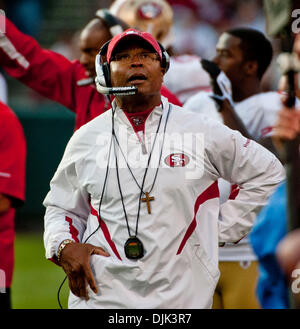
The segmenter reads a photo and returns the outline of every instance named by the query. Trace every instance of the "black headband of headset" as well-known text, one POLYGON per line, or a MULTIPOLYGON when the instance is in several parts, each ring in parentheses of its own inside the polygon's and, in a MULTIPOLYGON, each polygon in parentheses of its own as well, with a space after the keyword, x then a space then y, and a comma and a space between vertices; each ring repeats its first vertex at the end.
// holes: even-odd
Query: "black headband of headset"
POLYGON ((106 9, 100 9, 95 13, 95 17, 99 19, 102 19, 104 22, 108 27, 112 36, 114 36, 124 31, 123 27, 120 25, 120 21, 114 16, 106 9))

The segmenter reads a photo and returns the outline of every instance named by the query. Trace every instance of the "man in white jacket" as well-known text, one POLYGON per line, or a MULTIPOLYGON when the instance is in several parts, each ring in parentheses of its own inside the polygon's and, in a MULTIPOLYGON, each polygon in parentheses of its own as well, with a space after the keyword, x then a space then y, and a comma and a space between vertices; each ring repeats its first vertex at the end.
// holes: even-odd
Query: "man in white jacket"
MULTIPOLYGON (((282 106, 281 98, 282 94, 276 91, 262 92, 261 81, 271 61, 273 52, 270 41, 259 31, 247 28, 236 28, 222 33, 216 46, 216 55, 213 61, 227 76, 231 85, 232 93, 232 106, 228 106, 228 99, 217 106, 216 102, 211 98, 212 92, 200 92, 190 98, 183 106, 189 111, 204 114, 213 119, 223 123, 230 128, 239 131, 245 136, 258 142, 276 154, 271 137, 278 113, 282 106)), ((220 279, 216 288, 214 299, 213 308, 232 309, 256 309, 260 307, 256 294, 256 287, 259 273, 257 257, 252 249, 247 236, 237 244, 229 244, 219 249, 219 259, 220 279)), ((229 198, 234 198, 239 191, 238 185, 233 182, 227 182, 220 179, 219 184, 221 203, 229 198)))
POLYGON ((83 126, 71 138, 61 162, 51 182, 51 189, 43 203, 46 207, 44 239, 47 257, 61 265, 68 277, 70 289, 69 308, 211 308, 214 290, 219 277, 218 262, 218 242, 235 242, 242 238, 251 228, 257 213, 266 203, 269 196, 284 177, 283 168, 275 156, 258 144, 245 138, 241 134, 203 116, 184 111, 159 94, 164 75, 168 68, 168 58, 164 50, 149 33, 130 29, 115 37, 103 47, 97 60, 98 89, 115 94, 112 109, 83 126), (217 182, 219 177, 238 183, 241 189, 235 200, 230 200, 219 206, 217 182), (133 94, 122 93, 120 87, 133 94))

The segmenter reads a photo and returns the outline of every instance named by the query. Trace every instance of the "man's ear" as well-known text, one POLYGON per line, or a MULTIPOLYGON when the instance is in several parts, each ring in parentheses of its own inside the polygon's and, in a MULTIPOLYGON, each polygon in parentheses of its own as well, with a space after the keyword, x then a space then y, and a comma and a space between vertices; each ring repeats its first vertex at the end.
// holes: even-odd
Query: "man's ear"
POLYGON ((258 65, 257 61, 247 61, 244 66, 244 73, 249 76, 257 75, 258 65))

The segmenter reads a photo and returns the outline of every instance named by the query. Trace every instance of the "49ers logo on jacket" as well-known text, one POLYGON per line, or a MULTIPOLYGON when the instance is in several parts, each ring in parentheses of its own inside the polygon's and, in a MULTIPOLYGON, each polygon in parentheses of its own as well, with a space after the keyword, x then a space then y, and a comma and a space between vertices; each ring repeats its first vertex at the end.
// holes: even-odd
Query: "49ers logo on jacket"
POLYGON ((165 162, 168 166, 173 167, 182 167, 186 166, 189 162, 189 157, 183 153, 173 153, 171 154, 165 158, 165 162))

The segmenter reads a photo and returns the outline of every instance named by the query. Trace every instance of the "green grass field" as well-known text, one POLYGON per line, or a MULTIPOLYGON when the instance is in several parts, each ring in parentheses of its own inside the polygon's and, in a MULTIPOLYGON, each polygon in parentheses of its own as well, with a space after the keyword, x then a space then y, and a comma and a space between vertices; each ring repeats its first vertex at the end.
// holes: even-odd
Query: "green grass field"
MULTIPOLYGON (((60 307, 57 301, 57 292, 60 285, 65 276, 63 270, 45 258, 45 252, 43 244, 43 238, 42 233, 18 233, 17 231, 15 243, 15 266, 12 287, 12 307, 15 309, 55 309, 60 307)), ((63 308, 67 308, 68 284, 66 281, 60 294, 60 298, 63 308)))

